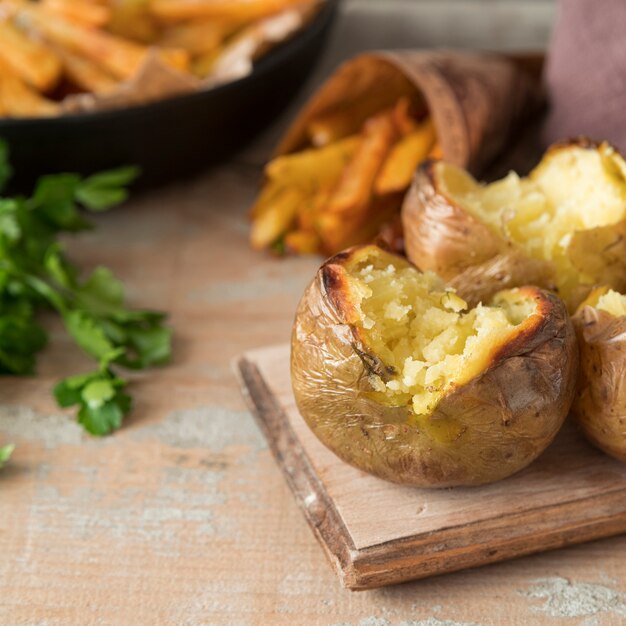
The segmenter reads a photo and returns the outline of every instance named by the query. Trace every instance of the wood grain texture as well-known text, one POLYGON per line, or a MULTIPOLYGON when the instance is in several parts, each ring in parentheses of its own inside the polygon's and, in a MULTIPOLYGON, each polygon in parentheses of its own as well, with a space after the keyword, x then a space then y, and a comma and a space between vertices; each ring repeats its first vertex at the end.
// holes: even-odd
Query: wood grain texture
MULTIPOLYGON (((126 284, 131 304, 168 309, 175 332, 174 359, 169 367, 133 377, 130 389, 137 406, 124 428, 108 440, 88 438, 53 403, 49 389, 59 378, 91 367, 56 326, 35 378, 0 379, 0 439, 17 443, 13 461, 0 472, 0 625, 5 626, 523 626, 609 626, 623 624, 626 617, 626 535, 417 582, 355 593, 341 588, 242 399, 231 361, 248 349, 288 341, 295 304, 319 264, 318 258, 279 261, 248 250, 246 211, 254 195, 263 163, 294 108, 234 162, 192 181, 133 199, 127 206, 97 217, 97 230, 67 241, 69 255, 84 266, 109 265, 126 284)), ((455 0, 446 16, 445 0, 346 0, 345 9, 351 20, 340 23, 317 78, 356 47, 405 46, 412 31, 445 45, 511 40, 518 45, 546 40, 551 3, 484 0, 455 0), (391 7, 384 22, 379 16, 385 6, 391 7)))
POLYGON ((360 471, 343 462, 317 440, 298 412, 291 389, 288 344, 247 353, 239 362, 240 372, 252 407, 271 448, 300 506, 345 586, 352 589, 370 588, 443 573, 626 532, 626 466, 592 448, 569 423, 542 456, 529 467, 506 480, 482 487, 429 490, 391 484, 360 471))

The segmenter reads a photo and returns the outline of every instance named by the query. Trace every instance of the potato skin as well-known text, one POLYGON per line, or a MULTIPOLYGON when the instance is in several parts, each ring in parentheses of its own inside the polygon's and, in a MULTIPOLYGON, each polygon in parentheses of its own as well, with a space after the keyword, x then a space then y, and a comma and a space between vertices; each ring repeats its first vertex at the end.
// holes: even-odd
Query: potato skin
POLYGON ((610 455, 626 462, 626 317, 616 317, 605 311, 598 310, 590 306, 585 306, 573 316, 580 352, 580 362, 578 392, 573 405, 573 412, 582 430, 591 443, 610 455))
POLYGON ((577 352, 573 327, 562 302, 554 296, 533 287, 522 288, 526 296, 537 299, 539 314, 522 323, 516 337, 507 345, 494 347, 490 366, 480 375, 446 395, 421 427, 410 425, 408 408, 383 406, 367 395, 373 388, 369 378, 370 371, 383 375, 385 366, 367 347, 354 324, 356 312, 346 293, 344 264, 361 248, 354 248, 327 260, 308 287, 298 307, 292 336, 291 371, 294 395, 301 414, 317 437, 341 459, 360 469, 393 482, 425 487, 444 487, 482 484, 505 478, 529 464, 547 447, 560 428, 570 408, 575 387, 577 352), (435 434, 442 428, 457 434, 444 443, 435 434))
POLYGON ((453 287, 472 306, 488 300, 500 290, 531 284, 552 290, 554 269, 551 264, 528 257, 521 249, 500 237, 443 192, 440 187, 435 168, 435 161, 426 161, 418 168, 412 185, 404 201, 402 212, 406 253, 410 260, 423 271, 434 271, 453 287))

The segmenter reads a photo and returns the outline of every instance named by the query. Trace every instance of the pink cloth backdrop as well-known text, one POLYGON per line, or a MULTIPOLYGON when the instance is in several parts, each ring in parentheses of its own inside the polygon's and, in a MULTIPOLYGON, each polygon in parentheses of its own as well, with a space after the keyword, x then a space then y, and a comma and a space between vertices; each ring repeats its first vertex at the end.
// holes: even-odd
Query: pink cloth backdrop
POLYGON ((546 143, 583 134, 597 140, 607 139, 622 151, 626 152, 626 0, 560 0, 558 15, 553 34, 545 75, 550 96, 551 106, 544 134, 546 143))

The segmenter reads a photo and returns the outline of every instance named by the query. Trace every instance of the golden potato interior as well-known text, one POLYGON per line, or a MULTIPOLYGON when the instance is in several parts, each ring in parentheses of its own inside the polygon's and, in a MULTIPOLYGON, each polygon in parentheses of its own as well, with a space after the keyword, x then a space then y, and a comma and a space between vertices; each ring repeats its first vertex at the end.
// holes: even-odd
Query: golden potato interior
POLYGON ((466 302, 451 290, 432 272, 422 273, 412 266, 391 255, 371 256, 349 268, 349 289, 357 314, 355 322, 365 343, 386 366, 378 373, 374 372, 370 380, 376 389, 372 396, 379 403, 390 406, 409 406, 416 417, 429 415, 445 394, 466 383, 487 369, 497 351, 517 334, 519 325, 536 312, 536 301, 523 296, 516 290, 504 292, 495 298, 491 306, 480 305, 468 311, 466 302))
POLYGON ((597 148, 585 146, 558 146, 550 151, 527 178, 521 178, 513 172, 503 179, 488 185, 481 185, 464 171, 442 163, 436 165, 442 184, 441 191, 501 236, 519 246, 532 258, 553 263, 556 269, 556 285, 561 296, 567 300, 579 284, 596 282, 591 266, 587 273, 574 258, 570 246, 576 233, 617 224, 626 218, 626 164, 621 156, 606 143, 597 148))
POLYGON ((606 287, 600 287, 592 292, 589 297, 585 300, 581 306, 591 306, 598 310, 604 311, 615 317, 619 317, 626 316, 626 296, 606 287))

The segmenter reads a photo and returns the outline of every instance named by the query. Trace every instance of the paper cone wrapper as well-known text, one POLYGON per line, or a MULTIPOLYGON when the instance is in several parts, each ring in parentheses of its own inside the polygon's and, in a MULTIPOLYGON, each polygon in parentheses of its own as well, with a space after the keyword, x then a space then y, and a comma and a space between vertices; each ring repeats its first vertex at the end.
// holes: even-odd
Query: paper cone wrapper
POLYGON ((540 108, 542 100, 541 90, 532 75, 537 64, 532 58, 511 59, 500 55, 443 50, 384 51, 360 55, 344 63, 313 96, 287 131, 277 150, 278 155, 293 152, 308 145, 307 126, 313 119, 366 99, 373 103, 371 114, 394 105, 400 97, 409 96, 416 102, 425 104, 432 117, 445 160, 478 175, 501 152, 523 121, 540 108))

